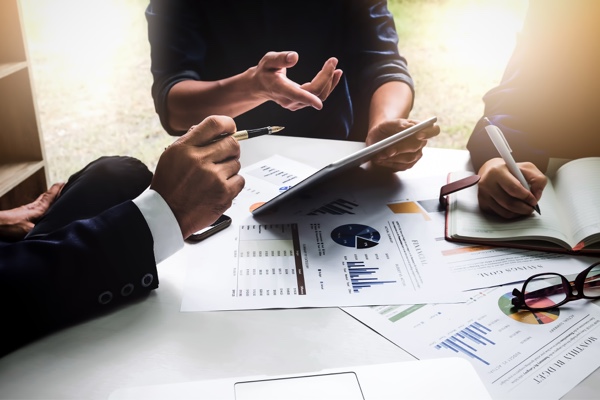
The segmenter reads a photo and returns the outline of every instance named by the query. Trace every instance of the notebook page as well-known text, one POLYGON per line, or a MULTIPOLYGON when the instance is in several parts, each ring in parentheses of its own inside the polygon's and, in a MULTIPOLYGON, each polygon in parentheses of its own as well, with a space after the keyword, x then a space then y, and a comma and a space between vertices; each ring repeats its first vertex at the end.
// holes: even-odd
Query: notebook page
MULTIPOLYGON (((600 235, 600 157, 591 157, 574 160, 559 168, 553 181, 558 201, 571 227, 569 234, 572 238, 573 246, 592 234, 600 235)), ((600 236, 595 239, 600 240, 600 236)))

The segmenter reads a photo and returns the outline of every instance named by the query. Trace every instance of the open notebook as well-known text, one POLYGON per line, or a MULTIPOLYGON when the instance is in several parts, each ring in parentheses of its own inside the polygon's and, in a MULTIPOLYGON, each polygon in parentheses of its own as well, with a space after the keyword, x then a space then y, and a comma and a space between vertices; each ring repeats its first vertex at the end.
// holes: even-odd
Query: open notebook
MULTIPOLYGON (((473 186, 451 193, 448 201, 445 236, 448 240, 463 242, 578 254, 600 255, 600 179, 600 157, 590 157, 570 161, 561 166, 549 179, 539 202, 541 214, 533 213, 526 217, 509 220, 482 213, 479 208, 477 196, 478 186, 473 186)), ((473 173, 459 171, 449 175, 449 182, 455 182, 473 173)))
POLYGON ((319 399, 336 400, 416 399, 456 399, 465 400, 472 399, 483 400, 491 398, 471 364, 466 359, 448 358, 380 364, 323 370, 314 373, 232 378, 119 389, 111 394, 109 400, 140 399, 148 400, 155 399, 266 400, 315 400, 319 399))

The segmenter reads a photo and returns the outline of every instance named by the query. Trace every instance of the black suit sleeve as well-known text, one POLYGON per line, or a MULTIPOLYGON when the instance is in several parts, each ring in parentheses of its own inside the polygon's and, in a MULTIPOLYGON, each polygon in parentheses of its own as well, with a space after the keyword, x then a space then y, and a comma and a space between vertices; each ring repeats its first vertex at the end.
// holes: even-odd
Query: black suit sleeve
POLYGON ((105 312, 118 305, 145 294, 159 286, 154 256, 152 235, 140 211, 130 200, 108 210, 94 218, 76 221, 57 231, 47 235, 0 246, 0 309, 2 321, 2 333, 0 341, 0 356, 39 336, 66 325, 101 312, 105 312))

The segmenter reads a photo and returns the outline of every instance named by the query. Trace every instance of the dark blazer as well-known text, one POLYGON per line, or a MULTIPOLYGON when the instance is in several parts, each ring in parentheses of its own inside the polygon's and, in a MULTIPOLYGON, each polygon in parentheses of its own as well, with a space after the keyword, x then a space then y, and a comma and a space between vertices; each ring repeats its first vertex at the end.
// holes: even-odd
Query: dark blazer
POLYGON ((0 244, 0 314, 2 330, 0 337, 0 356, 5 354, 43 334, 101 312, 145 294, 159 286, 153 248, 153 238, 146 222, 138 208, 130 201, 126 201, 90 219, 80 220, 52 233, 7 244, 0 244))

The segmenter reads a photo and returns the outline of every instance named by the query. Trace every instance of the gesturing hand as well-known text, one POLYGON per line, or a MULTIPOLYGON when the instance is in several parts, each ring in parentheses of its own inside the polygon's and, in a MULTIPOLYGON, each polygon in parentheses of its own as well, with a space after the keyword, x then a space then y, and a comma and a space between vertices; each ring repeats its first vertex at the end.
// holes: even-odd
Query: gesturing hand
POLYGON ((337 85, 343 72, 336 68, 338 62, 337 58, 331 58, 326 61, 323 67, 311 81, 300 85, 287 77, 287 68, 294 67, 300 58, 296 52, 268 52, 254 69, 255 90, 267 99, 273 101, 287 109, 295 111, 309 106, 319 110, 323 107, 323 103, 337 85))
POLYGON ((240 144, 233 138, 229 136, 222 137, 221 134, 235 132, 236 126, 232 118, 224 116, 210 116, 195 126, 165 150, 160 158, 150 187, 161 195, 173 212, 179 224, 184 239, 193 233, 211 224, 226 210, 231 206, 233 200, 243 188, 245 181, 238 173, 240 169, 240 144))

